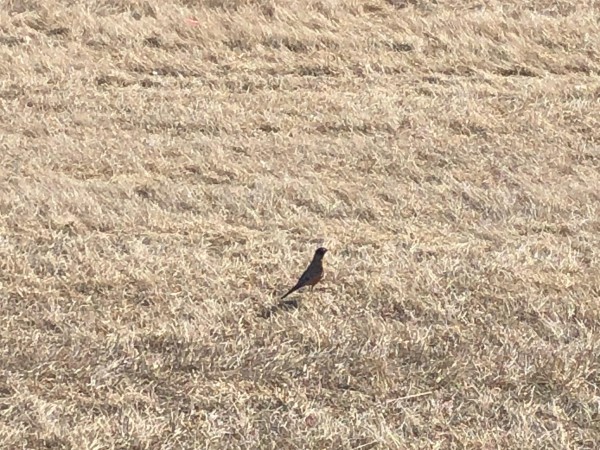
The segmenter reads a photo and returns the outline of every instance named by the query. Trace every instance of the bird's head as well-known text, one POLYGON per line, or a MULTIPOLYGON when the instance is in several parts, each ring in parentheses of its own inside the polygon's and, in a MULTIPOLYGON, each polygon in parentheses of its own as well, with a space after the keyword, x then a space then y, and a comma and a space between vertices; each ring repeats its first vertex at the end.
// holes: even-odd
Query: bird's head
POLYGON ((326 248, 322 247, 321 247, 316 250, 315 255, 320 257, 322 258, 328 250, 326 248))

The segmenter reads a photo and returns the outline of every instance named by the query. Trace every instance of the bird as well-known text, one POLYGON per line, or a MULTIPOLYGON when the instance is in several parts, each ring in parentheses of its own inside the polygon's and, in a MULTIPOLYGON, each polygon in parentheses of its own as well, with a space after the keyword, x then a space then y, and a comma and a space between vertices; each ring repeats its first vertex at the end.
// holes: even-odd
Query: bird
POLYGON ((287 296, 305 286, 311 286, 311 290, 323 277, 324 273, 322 260, 325 254, 328 250, 323 247, 321 247, 316 250, 311 262, 299 279, 295 286, 290 289, 281 299, 285 299, 287 296))

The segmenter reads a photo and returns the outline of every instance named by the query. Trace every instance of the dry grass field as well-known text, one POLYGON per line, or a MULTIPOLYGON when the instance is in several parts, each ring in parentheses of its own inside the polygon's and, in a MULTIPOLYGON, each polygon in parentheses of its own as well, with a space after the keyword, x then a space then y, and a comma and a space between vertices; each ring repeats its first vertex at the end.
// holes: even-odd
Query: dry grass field
POLYGON ((597 449, 600 438, 600 8, 596 1, 501 0, 166 0, 2 0, 0 8, 0 449, 597 449), (325 280, 313 290, 292 295, 290 305, 279 302, 321 244, 327 247, 325 280))

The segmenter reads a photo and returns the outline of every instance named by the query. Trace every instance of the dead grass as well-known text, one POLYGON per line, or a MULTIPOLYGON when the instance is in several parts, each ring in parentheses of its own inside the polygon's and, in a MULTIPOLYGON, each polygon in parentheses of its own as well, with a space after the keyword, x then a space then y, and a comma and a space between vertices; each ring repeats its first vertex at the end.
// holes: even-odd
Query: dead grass
POLYGON ((600 438, 600 278, 598 249, 600 242, 600 11, 593 1, 367 1, 227 0, 158 2, 3 0, 0 9, 0 293, 1 309, 0 444, 1 448, 354 448, 593 449, 600 438), (327 246, 328 277, 316 292, 294 296, 295 304, 279 308, 278 301, 321 243, 327 246))

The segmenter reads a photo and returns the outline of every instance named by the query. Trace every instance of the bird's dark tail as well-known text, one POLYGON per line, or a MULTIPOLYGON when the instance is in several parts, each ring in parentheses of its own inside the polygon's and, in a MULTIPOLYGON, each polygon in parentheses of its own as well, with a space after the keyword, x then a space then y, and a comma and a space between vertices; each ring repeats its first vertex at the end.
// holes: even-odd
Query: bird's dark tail
POLYGON ((288 291, 285 295, 281 297, 282 301, 284 299, 291 294, 300 288, 299 284, 296 285, 288 291))

